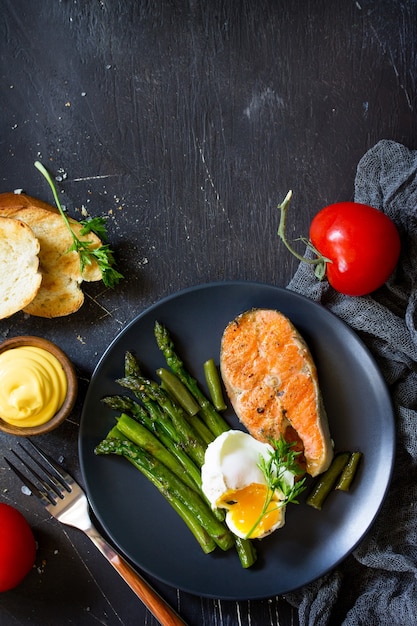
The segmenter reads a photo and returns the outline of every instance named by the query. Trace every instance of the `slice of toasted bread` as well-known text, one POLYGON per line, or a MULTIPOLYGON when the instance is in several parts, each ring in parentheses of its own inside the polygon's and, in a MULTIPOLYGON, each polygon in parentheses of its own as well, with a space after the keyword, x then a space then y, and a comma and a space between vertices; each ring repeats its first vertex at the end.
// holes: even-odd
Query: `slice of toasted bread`
POLYGON ((0 220, 0 264, 1 268, 0 283, 1 296, 0 301, 0 318, 6 318, 27 306, 36 297, 43 277, 39 271, 39 253, 40 247, 39 242, 30 227, 22 221, 2 216, 0 220))
MULTIPOLYGON (((14 218, 26 223, 32 230, 39 241, 40 247, 39 255, 42 278, 42 284, 35 298, 24 307, 25 312, 32 315, 51 318, 68 315, 78 310, 84 302, 84 295, 80 286, 83 280, 88 281, 96 281, 102 278, 101 272, 95 261, 86 266, 82 275, 80 268, 80 259, 77 252, 68 252, 73 242, 71 235, 58 211, 46 203, 22 194, 5 193, 0 195, 0 216, 14 218)), ((75 220, 70 218, 71 226, 79 239, 91 242, 91 247, 99 247, 102 242, 93 232, 85 236, 79 234, 83 226, 75 220)))
POLYGON ((316 367, 311 354, 304 340, 288 318, 278 311, 267 309, 253 309, 240 315, 227 326, 222 337, 220 363, 223 380, 229 397, 237 416, 255 438, 262 441, 279 440, 281 435, 287 440, 300 444, 305 459, 307 472, 314 477, 328 468, 333 456, 333 448, 330 436, 327 417, 320 392, 316 367))

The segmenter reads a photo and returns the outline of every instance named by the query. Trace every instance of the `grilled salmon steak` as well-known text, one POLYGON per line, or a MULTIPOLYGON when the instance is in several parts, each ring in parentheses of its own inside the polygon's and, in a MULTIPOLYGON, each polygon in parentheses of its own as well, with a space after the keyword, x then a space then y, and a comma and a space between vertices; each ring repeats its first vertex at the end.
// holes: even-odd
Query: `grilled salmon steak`
POLYGON ((221 343, 220 368, 226 391, 237 416, 252 436, 261 441, 278 440, 282 434, 287 441, 295 441, 304 458, 306 471, 313 477, 328 469, 333 457, 333 448, 330 436, 327 417, 320 392, 316 367, 311 354, 304 340, 289 319, 278 311, 269 309, 253 309, 238 315, 225 329, 221 343))

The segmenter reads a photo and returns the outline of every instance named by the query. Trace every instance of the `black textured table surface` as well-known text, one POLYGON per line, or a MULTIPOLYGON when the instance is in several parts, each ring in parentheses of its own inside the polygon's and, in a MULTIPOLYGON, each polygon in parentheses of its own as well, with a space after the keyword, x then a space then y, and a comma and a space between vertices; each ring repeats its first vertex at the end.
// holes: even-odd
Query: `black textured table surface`
MULTIPOLYGON (((82 482, 77 453, 79 419, 89 380, 100 357, 119 332, 146 307, 183 288, 224 279, 254 280, 285 287, 298 265, 278 241, 278 204, 291 188, 294 194, 290 234, 306 235, 311 217, 327 203, 352 199, 356 164, 366 150, 383 137, 417 148, 416 97, 417 3, 379 0, 301 2, 264 0, 253 2, 189 1, 45 0, 39 3, 22 0, 1 0, 0 193, 23 189, 27 194, 52 203, 51 191, 32 163, 40 159, 57 179, 62 202, 73 217, 106 215, 110 242, 125 279, 112 291, 100 283, 84 284, 85 302, 80 311, 64 319, 42 319, 18 313, 0 322, 0 339, 25 334, 41 335, 57 343, 72 358, 79 380, 79 395, 73 415, 58 429, 37 439, 49 452, 62 457, 67 468, 82 482)), ((17 444, 14 437, 0 434, 0 501, 13 504, 27 516, 38 543, 36 566, 20 586, 0 597, 0 625, 48 624, 109 625, 157 624, 154 619, 83 534, 52 520, 35 499, 24 494, 3 460, 3 453, 17 444)), ((280 597, 238 602, 196 597, 153 580, 154 585, 189 625, 290 626, 298 623, 297 613, 280 597)))

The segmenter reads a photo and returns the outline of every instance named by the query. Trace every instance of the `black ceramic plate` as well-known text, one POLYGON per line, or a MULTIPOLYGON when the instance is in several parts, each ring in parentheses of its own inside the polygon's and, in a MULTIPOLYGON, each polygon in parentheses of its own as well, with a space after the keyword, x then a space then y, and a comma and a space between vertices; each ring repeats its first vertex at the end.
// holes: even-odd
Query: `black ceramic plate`
MULTIPOLYGON (((352 551, 370 527, 382 503, 391 475, 394 451, 394 419, 389 394, 375 362, 363 344, 349 327, 323 307, 291 291, 257 283, 227 282, 205 285, 183 291, 165 299, 145 310, 120 333, 102 357, 92 377, 82 414, 79 442, 80 461, 87 492, 95 515, 115 544, 137 566, 165 583, 195 594, 224 599, 253 599, 282 594, 304 585, 333 568, 352 551), (152 335, 156 319, 168 327, 185 362, 200 381, 204 381, 202 362, 212 357, 218 360, 221 335, 227 323, 240 313, 253 307, 276 308, 289 317, 307 341, 317 365, 321 387, 336 449, 361 450, 365 456, 355 486, 350 493, 332 493, 321 513, 303 503, 288 506, 285 527, 257 543, 259 556, 256 566, 247 570, 243 569, 234 550, 204 555, 188 529, 155 488, 132 466, 122 458, 95 456, 94 448, 114 424, 115 413, 104 406, 100 399, 105 395, 124 392, 114 381, 123 375, 124 354, 128 350, 134 352, 150 375, 165 362, 152 335)), ((232 427, 239 427, 236 417, 229 411, 225 414, 232 427)))

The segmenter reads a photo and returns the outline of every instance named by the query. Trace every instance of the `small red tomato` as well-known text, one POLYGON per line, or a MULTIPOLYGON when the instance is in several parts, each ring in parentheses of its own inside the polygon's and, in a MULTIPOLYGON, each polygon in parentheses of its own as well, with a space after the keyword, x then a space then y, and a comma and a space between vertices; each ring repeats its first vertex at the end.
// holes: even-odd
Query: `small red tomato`
POLYGON ((352 202, 342 202, 327 206, 314 217, 310 227, 310 240, 316 250, 331 262, 326 262, 326 273, 329 283, 338 291, 346 295, 357 296, 369 294, 384 284, 394 270, 400 254, 400 238, 396 227, 390 218, 380 211, 368 205, 352 202))
POLYGON ((16 508, 4 503, 0 503, 0 593, 9 590, 17 586, 25 577, 34 565, 36 553, 36 543, 31 528, 23 515, 16 508))

